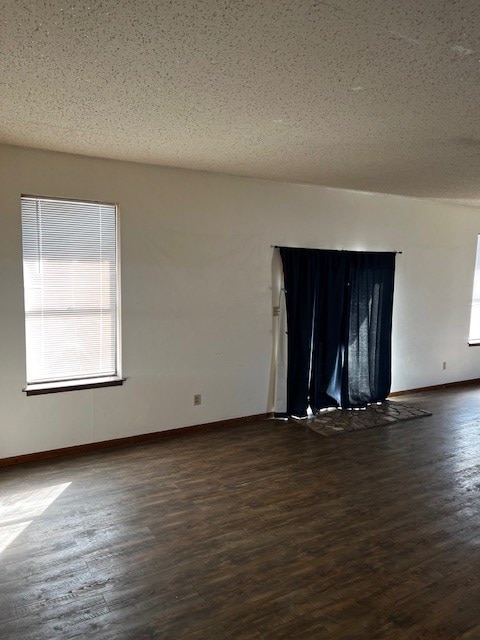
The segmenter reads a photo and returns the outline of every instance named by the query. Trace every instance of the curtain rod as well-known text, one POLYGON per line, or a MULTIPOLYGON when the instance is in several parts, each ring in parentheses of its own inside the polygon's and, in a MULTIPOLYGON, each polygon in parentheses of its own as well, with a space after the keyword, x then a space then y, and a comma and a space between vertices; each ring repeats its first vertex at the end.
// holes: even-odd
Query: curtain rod
MULTIPOLYGON (((383 253, 388 253, 403 254, 403 251, 395 250, 397 251, 367 251, 370 253, 376 253, 374 252, 383 253)), ((271 248, 304 248, 302 247, 286 247, 282 245, 270 245, 271 248)), ((345 252, 350 251, 355 252, 355 250, 339 249, 327 249, 328 251, 332 251, 345 252)), ((324 249, 318 249, 312 248, 315 250, 326 250, 324 249)))

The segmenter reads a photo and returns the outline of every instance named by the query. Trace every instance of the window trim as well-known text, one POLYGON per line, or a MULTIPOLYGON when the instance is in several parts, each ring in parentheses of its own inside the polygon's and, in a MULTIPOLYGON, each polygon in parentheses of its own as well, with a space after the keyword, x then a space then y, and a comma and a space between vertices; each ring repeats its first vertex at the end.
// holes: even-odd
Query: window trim
POLYGON ((93 378, 89 379, 83 378, 76 380, 47 383, 37 383, 26 385, 22 390, 28 396, 38 395, 68 391, 90 389, 123 385, 127 378, 112 376, 111 377, 93 378))
MULTIPOLYGON (((115 354, 116 368, 116 375, 110 376, 100 376, 41 382, 42 383, 26 383, 22 390, 27 396, 40 395, 68 391, 91 389, 123 385, 126 379, 122 374, 122 334, 121 311, 121 253, 120 230, 120 210, 118 202, 114 202, 77 198, 21 193, 20 198, 20 213, 22 213, 22 199, 27 198, 65 202, 105 205, 115 207, 115 229, 116 267, 115 271, 116 279, 116 350, 115 354)), ((23 245, 22 247, 22 263, 23 261, 23 245)))
POLYGON ((471 299, 469 325, 468 338, 467 343, 469 347, 480 346, 480 337, 471 338, 471 330, 472 324, 473 310, 475 302, 475 287, 477 280, 477 272, 479 271, 480 263, 480 234, 477 234, 477 239, 475 251, 475 261, 473 279, 473 283, 471 299))

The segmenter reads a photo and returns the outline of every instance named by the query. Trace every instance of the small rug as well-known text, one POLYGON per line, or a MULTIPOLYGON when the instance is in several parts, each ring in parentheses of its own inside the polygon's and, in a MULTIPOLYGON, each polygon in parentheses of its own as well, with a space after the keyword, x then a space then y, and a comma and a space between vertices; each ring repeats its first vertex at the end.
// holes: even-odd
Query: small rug
POLYGON ((305 419, 292 419, 297 423, 305 425, 317 433, 327 436, 363 430, 375 427, 432 415, 430 412, 396 402, 387 400, 379 404, 373 404, 359 410, 349 410, 335 409, 323 411, 316 415, 305 419))

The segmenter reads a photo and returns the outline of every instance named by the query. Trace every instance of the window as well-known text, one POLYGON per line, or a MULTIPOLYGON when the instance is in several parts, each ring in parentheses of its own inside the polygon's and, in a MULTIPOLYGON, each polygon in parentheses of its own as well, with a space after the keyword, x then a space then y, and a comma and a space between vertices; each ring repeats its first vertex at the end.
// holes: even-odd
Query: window
POLYGON ((469 345, 480 345, 480 235, 477 238, 477 247, 473 289, 470 326, 469 337, 469 345))
POLYGON ((21 196, 22 215, 26 350, 27 393, 35 393, 95 385, 121 384, 119 314, 118 217, 116 205, 63 200, 29 196, 21 196))

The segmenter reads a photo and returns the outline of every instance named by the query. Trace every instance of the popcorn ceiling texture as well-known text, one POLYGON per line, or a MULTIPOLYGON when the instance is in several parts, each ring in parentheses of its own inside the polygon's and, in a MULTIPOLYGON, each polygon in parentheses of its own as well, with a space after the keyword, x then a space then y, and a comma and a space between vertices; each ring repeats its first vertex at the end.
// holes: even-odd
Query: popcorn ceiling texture
POLYGON ((480 196, 480 6, 477 0, 333 0, 321 3, 307 0, 158 0, 48 1, 0 0, 0 142, 102 157, 386 193, 477 201, 480 196))

